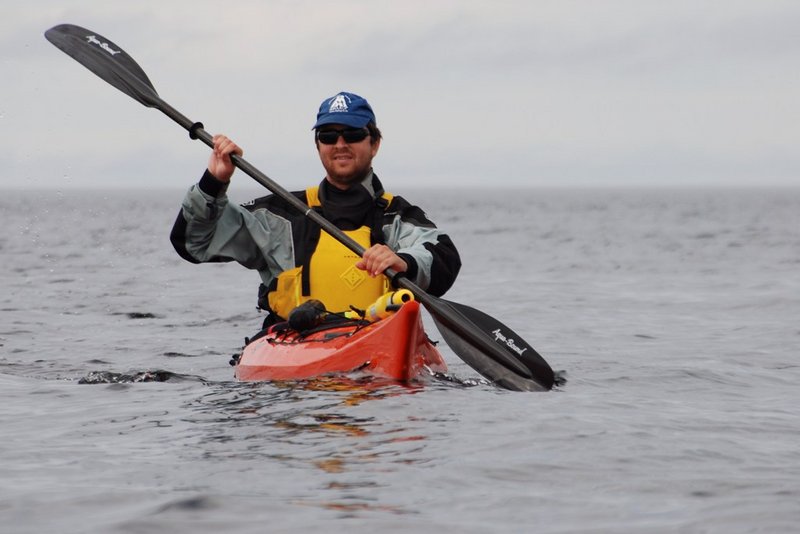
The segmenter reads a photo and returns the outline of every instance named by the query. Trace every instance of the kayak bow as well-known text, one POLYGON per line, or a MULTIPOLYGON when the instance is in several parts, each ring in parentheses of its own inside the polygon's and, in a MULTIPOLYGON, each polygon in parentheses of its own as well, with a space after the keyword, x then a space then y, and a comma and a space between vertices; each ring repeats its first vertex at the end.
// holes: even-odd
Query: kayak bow
POLYGON ((305 379, 323 375, 361 372, 403 382, 409 382, 428 372, 446 372, 447 368, 442 356, 428 338, 423 328, 419 303, 414 300, 404 303, 396 313, 373 323, 355 322, 323 329, 304 335, 294 331, 270 333, 251 342, 243 349, 236 366, 235 377, 242 381, 285 380, 305 379))

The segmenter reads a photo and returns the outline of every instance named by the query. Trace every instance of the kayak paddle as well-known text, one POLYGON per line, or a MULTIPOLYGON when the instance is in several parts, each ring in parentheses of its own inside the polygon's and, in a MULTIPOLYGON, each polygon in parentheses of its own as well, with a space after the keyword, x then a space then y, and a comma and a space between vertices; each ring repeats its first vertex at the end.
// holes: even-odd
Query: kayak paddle
MULTIPOLYGON (((458 356, 479 373, 500 387, 518 391, 543 391, 552 389, 555 379, 553 371, 544 359, 528 344, 510 329, 492 317, 471 307, 442 299, 429 294, 408 279, 390 269, 384 272, 397 285, 412 292, 416 299, 427 309, 448 345, 458 356)), ((50 42, 104 80, 142 104, 159 110, 188 131, 191 139, 198 139, 213 148, 212 137, 199 122, 191 121, 159 97, 147 76, 138 64, 116 44, 96 33, 74 25, 60 24, 46 31, 45 36, 50 42)), ((365 249, 334 225, 241 157, 234 154, 231 159, 236 166, 273 193, 290 204, 356 254, 362 257, 365 249)))

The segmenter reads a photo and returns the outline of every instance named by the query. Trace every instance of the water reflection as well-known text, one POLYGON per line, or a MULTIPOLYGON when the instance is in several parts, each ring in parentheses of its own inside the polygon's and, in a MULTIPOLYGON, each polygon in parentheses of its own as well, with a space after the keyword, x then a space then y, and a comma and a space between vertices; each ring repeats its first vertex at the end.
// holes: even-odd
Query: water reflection
POLYGON ((371 509, 402 513, 402 508, 374 504, 376 487, 386 486, 386 477, 411 465, 424 464, 432 460, 431 453, 426 453, 431 430, 436 426, 408 405, 419 405, 410 397, 439 388, 453 387, 450 383, 412 386, 358 379, 325 378, 302 382, 210 384, 212 390, 190 403, 188 417, 202 435, 200 439, 206 457, 258 464, 280 483, 288 469, 292 478, 301 477, 305 482, 314 481, 316 488, 311 494, 321 498, 301 499, 296 503, 348 512, 371 509))
MULTIPOLYGON (((230 381, 208 381, 199 377, 161 371, 142 371, 126 373, 95 372, 86 376, 82 383, 107 384, 114 388, 124 385, 129 396, 125 402, 135 399, 148 414, 148 443, 156 442, 176 453, 176 465, 193 466, 199 470, 226 471, 228 482, 247 478, 252 495, 277 496, 283 503, 316 508, 351 516, 369 512, 398 513, 415 513, 416 507, 404 501, 405 491, 396 488, 412 481, 422 469, 441 458, 441 439, 450 423, 440 411, 427 409, 439 394, 469 386, 457 381, 431 377, 430 382, 408 385, 367 377, 326 377, 304 381, 242 383, 230 381), (166 410, 155 419, 165 422, 166 432, 153 431, 152 406, 163 406, 166 410), (386 502, 387 493, 394 496, 386 502)), ((133 418, 139 422, 143 412, 133 418)))

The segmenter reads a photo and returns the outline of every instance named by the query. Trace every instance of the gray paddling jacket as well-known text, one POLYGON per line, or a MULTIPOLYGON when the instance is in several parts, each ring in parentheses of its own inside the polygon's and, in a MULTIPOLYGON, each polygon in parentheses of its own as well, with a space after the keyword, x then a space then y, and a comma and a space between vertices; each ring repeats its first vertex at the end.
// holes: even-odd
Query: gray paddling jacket
MULTIPOLYGON (((177 253, 188 261, 194 263, 235 261, 247 268, 257 270, 262 281, 259 291, 259 307, 270 312, 266 296, 275 289, 280 273, 308 264, 321 234, 319 226, 280 197, 272 194, 241 205, 230 203, 226 194, 227 186, 206 171, 199 183, 189 188, 169 238, 177 253)), ((364 225, 371 227, 371 242, 385 244, 406 261, 408 269, 404 275, 432 295, 441 296, 452 286, 461 266, 459 254, 448 235, 438 230, 421 209, 398 196, 385 195, 381 184, 376 175, 371 173, 360 185, 350 189, 359 199, 356 205, 337 206, 334 197, 337 193, 324 180, 319 188, 319 206, 313 207, 343 231, 364 225)), ((309 205, 306 191, 291 193, 309 205)), ((272 312, 274 321, 280 318, 272 312)))

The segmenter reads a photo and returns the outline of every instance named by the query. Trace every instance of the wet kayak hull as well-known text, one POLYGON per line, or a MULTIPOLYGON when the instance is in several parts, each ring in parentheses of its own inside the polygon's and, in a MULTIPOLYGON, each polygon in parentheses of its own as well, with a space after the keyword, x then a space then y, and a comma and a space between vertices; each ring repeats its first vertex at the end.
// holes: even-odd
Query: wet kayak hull
POLYGON ((268 334, 252 342, 245 347, 236 366, 236 379, 243 381, 299 380, 325 375, 359 372, 403 382, 408 382, 432 372, 446 372, 447 368, 443 358, 424 332, 418 301, 411 301, 404 304, 397 312, 386 318, 371 324, 358 326, 349 325, 320 331, 302 338, 296 333, 274 335, 268 334))

